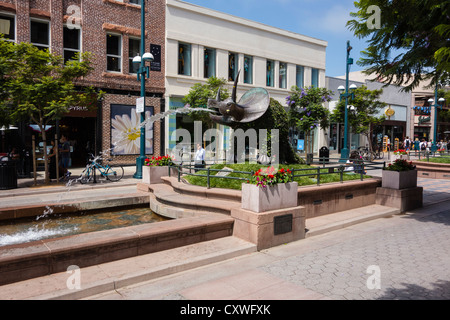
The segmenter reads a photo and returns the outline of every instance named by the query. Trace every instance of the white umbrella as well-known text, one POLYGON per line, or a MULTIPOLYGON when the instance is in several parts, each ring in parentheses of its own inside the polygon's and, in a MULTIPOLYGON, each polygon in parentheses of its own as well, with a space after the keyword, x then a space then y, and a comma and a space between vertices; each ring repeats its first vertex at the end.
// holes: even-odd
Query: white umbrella
POLYGON ((11 125, 7 128, 4 126, 3 125, 0 129, 0 131, 4 131, 9 130, 18 129, 18 127, 12 126, 11 125))

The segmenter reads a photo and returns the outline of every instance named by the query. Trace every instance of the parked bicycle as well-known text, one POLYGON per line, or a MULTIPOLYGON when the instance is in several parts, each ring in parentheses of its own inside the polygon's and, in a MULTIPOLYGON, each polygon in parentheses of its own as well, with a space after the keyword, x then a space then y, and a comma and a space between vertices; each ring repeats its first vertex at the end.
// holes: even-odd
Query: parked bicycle
POLYGON ((370 151, 368 147, 359 147, 358 150, 357 150, 361 158, 366 161, 370 161, 374 159, 375 159, 375 153, 371 151, 370 151))
MULTIPOLYGON (((116 182, 123 178, 124 172, 124 168, 120 165, 103 165, 98 162, 101 157, 95 157, 90 153, 91 158, 85 169, 82 172, 78 180, 83 184, 87 183, 94 180, 95 176, 95 170, 98 170, 101 176, 113 182, 116 182)), ((107 159, 107 161, 112 161, 112 159, 107 159)))
POLYGON ((384 152, 383 152, 381 147, 379 145, 376 150, 375 149, 374 153, 376 157, 376 159, 383 159, 384 157, 384 152))

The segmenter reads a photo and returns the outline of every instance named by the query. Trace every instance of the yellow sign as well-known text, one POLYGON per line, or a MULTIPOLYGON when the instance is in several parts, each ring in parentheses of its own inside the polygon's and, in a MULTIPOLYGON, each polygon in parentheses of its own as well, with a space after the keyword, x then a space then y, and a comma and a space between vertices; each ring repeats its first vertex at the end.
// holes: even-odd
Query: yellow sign
POLYGON ((389 118, 395 115, 395 110, 391 109, 391 106, 389 106, 389 108, 385 110, 386 117, 387 115, 389 118))

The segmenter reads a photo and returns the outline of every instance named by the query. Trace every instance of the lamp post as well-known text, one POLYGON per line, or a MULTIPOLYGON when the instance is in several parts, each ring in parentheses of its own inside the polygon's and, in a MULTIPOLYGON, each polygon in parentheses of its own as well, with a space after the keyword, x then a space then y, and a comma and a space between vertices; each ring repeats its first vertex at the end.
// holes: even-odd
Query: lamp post
POLYGON ((438 148, 437 145, 437 121, 438 117, 437 116, 438 112, 437 107, 439 107, 442 109, 443 104, 445 100, 446 99, 442 98, 438 99, 438 86, 436 83, 435 94, 435 98, 433 99, 431 98, 427 101, 430 103, 430 107, 435 107, 434 122, 434 133, 433 138, 434 140, 431 151, 436 152, 438 148), (437 101, 438 103, 435 102, 437 101))
MULTIPOLYGON (((341 151, 341 155, 340 162, 345 162, 349 158, 348 139, 348 109, 347 111, 349 97, 354 98, 354 93, 349 91, 349 77, 350 67, 353 63, 353 59, 350 56, 350 51, 353 49, 350 45, 350 41, 347 41, 347 47, 346 70, 346 76, 345 89, 342 85, 337 89, 340 93, 340 99, 345 98, 345 106, 344 139, 344 143, 343 147, 341 151)), ((354 84, 350 88, 352 92, 357 87, 354 84)))
POLYGON ((133 178, 142 179, 142 169, 144 162, 146 158, 145 154, 146 146, 146 141, 145 126, 142 126, 142 124, 145 120, 145 98, 146 94, 145 85, 145 80, 149 78, 150 72, 150 68, 147 66, 145 66, 146 61, 152 62, 155 59, 151 53, 145 53, 145 0, 141 0, 141 29, 140 52, 140 56, 133 57, 133 63, 140 65, 139 70, 137 72, 137 78, 141 85, 141 89, 139 103, 137 103, 137 107, 136 111, 140 113, 141 118, 140 121, 141 125, 140 132, 140 156, 136 160, 136 172, 133 176, 133 178), (140 105, 142 109, 138 110, 138 105, 140 105))

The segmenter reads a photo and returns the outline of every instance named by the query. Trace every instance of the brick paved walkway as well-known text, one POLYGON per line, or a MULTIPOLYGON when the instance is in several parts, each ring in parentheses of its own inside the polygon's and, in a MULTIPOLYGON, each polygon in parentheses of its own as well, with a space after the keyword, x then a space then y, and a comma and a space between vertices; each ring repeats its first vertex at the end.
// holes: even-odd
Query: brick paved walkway
POLYGON ((406 214, 371 221, 300 241, 262 251, 254 254, 230 260, 127 288, 123 288, 94 298, 101 299, 149 299, 186 300, 209 299, 217 300, 252 299, 335 299, 339 300, 410 299, 417 300, 450 299, 450 192, 450 181, 419 179, 419 185, 424 186, 425 207, 406 214))
POLYGON ((450 299, 450 240, 449 226, 450 222, 450 213, 446 210, 439 213, 425 216, 417 219, 406 216, 396 221, 385 221, 385 228, 372 232, 363 234, 348 241, 340 242, 321 249, 275 262, 260 268, 271 274, 319 293, 333 299, 450 299), (369 282, 370 289, 367 285, 367 280, 374 274, 375 270, 379 271, 380 290, 373 287, 376 282, 369 282))

